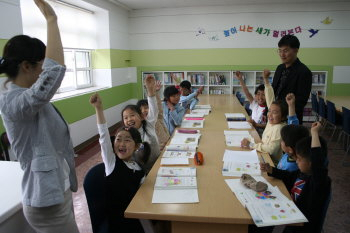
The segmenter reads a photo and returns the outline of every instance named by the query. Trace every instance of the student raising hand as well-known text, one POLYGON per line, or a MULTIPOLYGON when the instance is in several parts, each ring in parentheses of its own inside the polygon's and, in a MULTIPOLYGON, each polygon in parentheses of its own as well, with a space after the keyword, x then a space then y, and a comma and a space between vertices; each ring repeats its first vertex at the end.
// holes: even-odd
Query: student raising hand
POLYGON ((161 90, 162 84, 162 82, 158 80, 157 80, 155 84, 155 88, 157 92, 160 90, 161 90))
POLYGON ((287 104, 290 106, 291 105, 295 105, 295 95, 293 93, 289 93, 288 95, 287 93, 286 100, 287 104))
POLYGON ((263 74, 263 76, 264 80, 268 82, 268 78, 269 78, 271 74, 270 70, 266 69, 264 69, 263 74))
POLYGON ((236 77, 239 81, 243 81, 243 76, 241 72, 240 71, 236 71, 235 73, 236 77))
POLYGON ((102 101, 98 93, 93 94, 90 98, 90 102, 89 100, 90 103, 93 107, 101 109, 102 107, 102 101))
POLYGON ((153 75, 149 75, 145 78, 144 82, 144 86, 145 84, 148 94, 148 96, 153 97, 151 96, 155 96, 156 92, 156 81, 153 75))
POLYGON ((34 0, 35 3, 42 13, 47 21, 52 20, 56 20, 57 18, 57 17, 53 9, 46 1, 42 0, 34 0))

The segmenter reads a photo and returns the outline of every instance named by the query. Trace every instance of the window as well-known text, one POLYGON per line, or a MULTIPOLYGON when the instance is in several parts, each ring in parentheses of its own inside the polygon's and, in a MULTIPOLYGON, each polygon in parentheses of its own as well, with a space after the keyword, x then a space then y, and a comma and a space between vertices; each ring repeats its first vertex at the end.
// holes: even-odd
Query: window
POLYGON ((58 91, 59 92, 64 92, 84 88, 91 87, 93 82, 92 81, 91 53, 91 50, 73 49, 64 49, 64 53, 65 63, 67 68, 66 71, 65 76, 58 91))

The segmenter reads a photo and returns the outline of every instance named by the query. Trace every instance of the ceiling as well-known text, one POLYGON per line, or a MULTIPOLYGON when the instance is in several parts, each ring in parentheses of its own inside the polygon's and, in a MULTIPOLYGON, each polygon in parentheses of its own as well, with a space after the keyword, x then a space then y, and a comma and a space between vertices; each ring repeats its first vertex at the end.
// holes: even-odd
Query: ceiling
POLYGON ((338 0, 334 1, 330 0, 106 0, 122 6, 130 10, 148 9, 161 8, 167 8, 188 7, 211 6, 220 6, 240 4, 240 5, 255 4, 266 4, 301 3, 315 3, 326 2, 330 3, 335 2, 350 2, 350 0, 338 0))

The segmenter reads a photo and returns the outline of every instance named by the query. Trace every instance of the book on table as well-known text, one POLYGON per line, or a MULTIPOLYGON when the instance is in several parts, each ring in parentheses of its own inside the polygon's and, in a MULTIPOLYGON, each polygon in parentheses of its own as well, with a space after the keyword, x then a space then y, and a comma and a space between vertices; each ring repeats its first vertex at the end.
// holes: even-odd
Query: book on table
POLYGON ((196 175, 196 168, 194 167, 160 167, 157 174, 158 177, 195 177, 196 175))
POLYGON ((240 147, 241 145, 241 141, 246 138, 247 139, 250 141, 254 142, 254 140, 251 135, 250 135, 248 131, 224 131, 225 138, 226 144, 227 146, 240 147))
POLYGON ((228 124, 228 128, 231 129, 250 129, 253 127, 250 125, 251 124, 245 121, 229 121, 227 122, 228 124))
POLYGON ((261 175, 261 174, 258 155, 256 151, 257 150, 249 151, 239 151, 225 150, 225 152, 223 158, 223 162, 222 175, 225 176, 240 176, 245 173, 252 175, 261 175))
POLYGON ((181 128, 203 128, 204 126, 204 120, 183 120, 181 124, 181 128))
POLYGON ((226 120, 229 121, 246 121, 246 118, 244 114, 242 113, 225 113, 226 120))

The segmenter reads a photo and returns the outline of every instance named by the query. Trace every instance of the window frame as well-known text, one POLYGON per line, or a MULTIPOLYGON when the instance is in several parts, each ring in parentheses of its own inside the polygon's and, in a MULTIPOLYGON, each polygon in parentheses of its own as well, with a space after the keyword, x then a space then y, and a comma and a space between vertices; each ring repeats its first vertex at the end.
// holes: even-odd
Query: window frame
POLYGON ((68 72, 72 72, 74 77, 74 86, 71 86, 62 88, 60 87, 57 91, 57 93, 61 93, 88 88, 93 87, 94 85, 93 77, 92 60, 92 51, 91 49, 71 48, 63 48, 64 52, 73 52, 74 66, 72 69, 67 67, 66 73, 68 72), (77 68, 77 62, 76 53, 79 52, 86 52, 88 53, 89 65, 88 67, 81 68, 77 68), (77 73, 80 71, 85 71, 89 72, 90 76, 90 82, 86 84, 84 84, 78 85, 78 78, 77 73))

